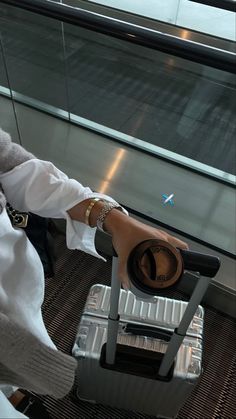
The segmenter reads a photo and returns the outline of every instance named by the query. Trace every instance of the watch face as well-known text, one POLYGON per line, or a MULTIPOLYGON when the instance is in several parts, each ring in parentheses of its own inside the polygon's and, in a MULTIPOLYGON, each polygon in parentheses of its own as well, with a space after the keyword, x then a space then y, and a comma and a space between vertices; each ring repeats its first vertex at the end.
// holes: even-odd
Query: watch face
POLYGON ((183 271, 183 265, 182 258, 178 250, 167 242, 159 240, 151 239, 152 240, 147 240, 139 244, 131 253, 128 265, 128 269, 131 281, 135 283, 136 286, 151 293, 155 293, 156 290, 164 289, 174 285, 179 279, 183 271))

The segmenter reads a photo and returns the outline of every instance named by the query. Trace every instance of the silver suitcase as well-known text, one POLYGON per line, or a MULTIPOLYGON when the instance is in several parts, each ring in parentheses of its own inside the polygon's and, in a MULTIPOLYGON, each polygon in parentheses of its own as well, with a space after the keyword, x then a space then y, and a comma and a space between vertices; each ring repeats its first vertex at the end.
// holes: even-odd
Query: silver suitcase
POLYGON ((198 283, 189 303, 161 297, 153 297, 151 302, 138 300, 130 291, 121 290, 116 275, 116 269, 117 259, 113 258, 112 287, 97 285, 93 286, 89 293, 81 320, 73 349, 73 354, 78 362, 77 376, 78 382, 77 395, 81 400, 103 404, 165 418, 174 418, 201 376, 202 362, 203 308, 198 304, 204 294, 209 282, 206 278, 198 283))

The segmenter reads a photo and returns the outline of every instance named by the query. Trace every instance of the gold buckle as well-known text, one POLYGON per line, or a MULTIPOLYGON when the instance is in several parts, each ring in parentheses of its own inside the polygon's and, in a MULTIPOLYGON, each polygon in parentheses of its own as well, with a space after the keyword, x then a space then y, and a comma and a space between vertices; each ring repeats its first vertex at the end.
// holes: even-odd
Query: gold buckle
POLYGON ((7 203, 6 209, 10 219, 13 226, 21 228, 25 228, 27 226, 28 222, 28 214, 23 212, 18 212, 7 203))
POLYGON ((16 213, 16 214, 13 218, 12 222, 14 226, 21 228, 26 228, 26 227, 28 223, 28 214, 20 213, 16 213))

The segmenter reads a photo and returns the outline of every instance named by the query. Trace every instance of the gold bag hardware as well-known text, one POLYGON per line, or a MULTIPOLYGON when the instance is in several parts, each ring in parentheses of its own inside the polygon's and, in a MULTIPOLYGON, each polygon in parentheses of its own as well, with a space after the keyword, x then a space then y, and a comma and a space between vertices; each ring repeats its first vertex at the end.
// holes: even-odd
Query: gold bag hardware
POLYGON ((20 212, 11 207, 7 202, 6 210, 13 226, 20 228, 26 228, 26 227, 28 223, 28 214, 24 212, 20 212))

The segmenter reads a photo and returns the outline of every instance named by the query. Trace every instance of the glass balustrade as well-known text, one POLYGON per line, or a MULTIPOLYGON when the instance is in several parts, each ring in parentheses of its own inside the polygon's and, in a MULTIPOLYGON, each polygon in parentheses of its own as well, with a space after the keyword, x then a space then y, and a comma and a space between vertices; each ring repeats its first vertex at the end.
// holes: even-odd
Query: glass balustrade
MULTIPOLYGON (((61 22, 15 8, 10 7, 0 4, 0 30, 7 68, 9 80, 9 84, 15 98, 19 98, 20 94, 26 100, 34 100, 43 108, 50 106, 63 110, 66 118, 68 115, 68 100, 67 83, 65 73, 66 64, 63 34, 63 26, 61 22)), ((2 80, 1 86, 6 87, 6 81, 2 80)))
MULTIPOLYGON (((195 63, 101 34, 1 4, 1 15, 0 19, 2 44, 11 91, 15 99, 22 100, 31 105, 69 120, 92 128, 124 142, 135 145, 152 153, 226 180, 236 173, 235 160, 235 147, 236 129, 235 76, 226 72, 195 63)), ((1 71, 0 79, 2 91, 7 87, 6 75, 1 71)))

